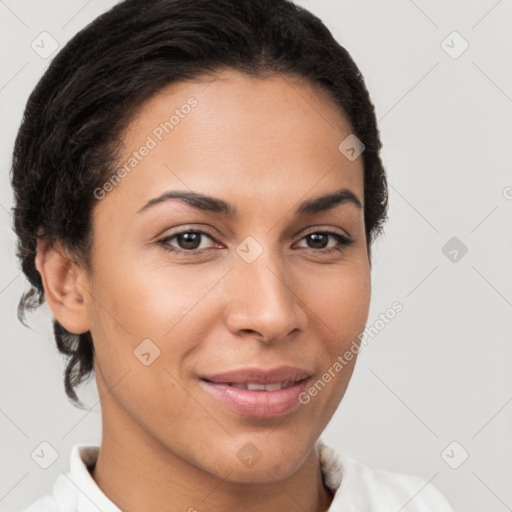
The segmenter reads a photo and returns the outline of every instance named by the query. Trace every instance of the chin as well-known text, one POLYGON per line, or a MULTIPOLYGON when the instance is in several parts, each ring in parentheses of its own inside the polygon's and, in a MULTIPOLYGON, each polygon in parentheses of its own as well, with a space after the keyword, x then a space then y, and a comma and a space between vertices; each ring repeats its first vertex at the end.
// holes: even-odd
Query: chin
POLYGON ((235 464, 226 480, 234 483, 245 484, 274 484, 278 481, 282 481, 292 476, 300 467, 303 462, 302 460, 293 460, 279 459, 274 457, 265 461, 262 459, 252 467, 248 468, 240 467, 242 464, 235 464))
MULTIPOLYGON (((227 480, 238 483, 257 483, 266 484, 284 480, 290 477, 302 466, 314 447, 310 447, 306 440, 302 443, 290 443, 291 435, 284 438, 276 432, 268 434, 261 436, 256 436, 252 440, 244 435, 244 440, 231 443, 229 449, 235 444, 237 448, 229 459, 228 466, 225 470, 224 476, 229 473, 227 480)), ((226 458, 222 461, 224 467, 226 458)))

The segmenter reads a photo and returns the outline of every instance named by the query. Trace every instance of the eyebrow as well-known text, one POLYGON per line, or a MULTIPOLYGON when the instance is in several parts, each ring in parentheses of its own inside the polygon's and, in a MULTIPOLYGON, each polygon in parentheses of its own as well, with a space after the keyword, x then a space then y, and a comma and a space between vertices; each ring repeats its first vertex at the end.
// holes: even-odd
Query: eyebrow
MULTIPOLYGON (((148 201, 137 213, 141 213, 158 204, 171 200, 179 200, 196 209, 217 213, 229 217, 235 217, 238 213, 237 208, 223 200, 195 192, 179 191, 168 191, 159 196, 148 201)), ((295 210, 295 216, 299 217, 333 209, 339 205, 346 204, 351 204, 362 210, 362 203, 352 191, 346 188, 343 188, 336 191, 307 200, 301 203, 295 210)))

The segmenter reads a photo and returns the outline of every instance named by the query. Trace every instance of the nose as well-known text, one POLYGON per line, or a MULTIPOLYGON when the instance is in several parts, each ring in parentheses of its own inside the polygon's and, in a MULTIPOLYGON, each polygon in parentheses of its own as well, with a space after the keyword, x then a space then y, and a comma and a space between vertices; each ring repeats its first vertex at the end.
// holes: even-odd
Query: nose
POLYGON ((239 336, 244 333, 257 333, 265 343, 276 343, 286 339, 298 331, 304 330, 307 318, 299 292, 297 284, 293 279, 293 274, 279 256, 268 251, 264 251, 254 262, 248 263, 241 258, 237 258, 233 268, 229 274, 225 289, 227 300, 226 315, 225 320, 229 330, 239 336))

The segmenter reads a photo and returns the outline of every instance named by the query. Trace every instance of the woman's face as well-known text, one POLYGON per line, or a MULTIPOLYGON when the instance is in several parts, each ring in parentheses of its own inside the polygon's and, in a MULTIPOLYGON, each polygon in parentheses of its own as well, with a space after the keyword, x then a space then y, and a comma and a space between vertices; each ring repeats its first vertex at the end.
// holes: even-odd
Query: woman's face
POLYGON ((264 482, 282 479, 294 473, 305 461, 345 393, 356 359, 335 365, 365 327, 370 299, 370 276, 363 212, 363 158, 347 159, 337 147, 352 132, 347 121, 324 92, 288 76, 259 79, 224 70, 214 81, 181 83, 168 88, 143 105, 126 130, 123 151, 116 168, 126 167, 99 192, 93 215, 92 273, 84 280, 87 317, 95 348, 95 369, 105 422, 118 432, 137 432, 138 439, 159 445, 199 469, 235 482, 264 482), (300 208, 305 202, 343 190, 341 200, 300 208), (196 206, 170 196, 177 192, 209 196, 214 199, 196 199, 196 206), (307 391, 317 382, 316 393, 307 391), (330 378, 321 378, 330 369, 330 378))

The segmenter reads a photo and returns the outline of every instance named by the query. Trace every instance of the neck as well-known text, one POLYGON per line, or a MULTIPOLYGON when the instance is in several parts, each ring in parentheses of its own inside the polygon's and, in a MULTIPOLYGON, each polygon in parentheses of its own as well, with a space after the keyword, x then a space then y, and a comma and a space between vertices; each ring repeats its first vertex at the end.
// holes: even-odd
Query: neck
POLYGON ((226 512, 243 510, 247 512, 263 511, 267 512, 298 511, 326 512, 334 496, 323 484, 317 452, 313 448, 302 466, 292 475, 284 480, 267 483, 248 484, 229 481, 229 474, 222 478, 206 472, 184 460, 132 422, 115 420, 119 417, 109 408, 103 415, 103 437, 97 461, 90 474, 106 496, 125 512, 136 512, 144 510, 158 510, 162 512, 220 510, 226 512))

